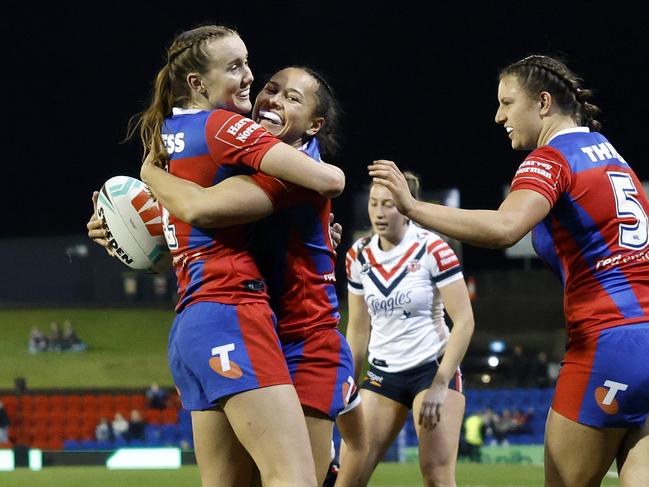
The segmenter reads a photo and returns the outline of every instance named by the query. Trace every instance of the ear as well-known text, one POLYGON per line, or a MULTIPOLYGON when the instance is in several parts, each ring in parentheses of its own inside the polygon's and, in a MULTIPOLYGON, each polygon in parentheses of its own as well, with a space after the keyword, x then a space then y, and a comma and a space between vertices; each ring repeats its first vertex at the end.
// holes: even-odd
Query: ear
POLYGON ((197 73, 189 73, 186 79, 189 86, 192 91, 197 93, 204 94, 206 90, 201 76, 197 73))
POLYGON ((553 102, 552 95, 546 91, 542 91, 539 96, 540 110, 540 115, 544 116, 548 114, 553 106, 553 102))
POLYGON ((321 129, 324 124, 324 118, 322 117, 317 117, 312 120, 311 125, 311 126, 306 132, 307 135, 312 136, 318 133, 321 129))

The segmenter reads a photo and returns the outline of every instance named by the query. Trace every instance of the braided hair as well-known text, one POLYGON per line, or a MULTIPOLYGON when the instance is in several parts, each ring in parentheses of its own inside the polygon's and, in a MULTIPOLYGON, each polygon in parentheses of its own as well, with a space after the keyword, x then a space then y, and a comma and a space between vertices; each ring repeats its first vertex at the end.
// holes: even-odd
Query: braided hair
POLYGON ((208 71, 212 60, 206 49, 207 42, 211 40, 231 36, 239 36, 236 31, 227 27, 214 25, 206 25, 182 32, 173 41, 167 51, 167 61, 157 75, 155 80, 151 102, 145 111, 133 117, 129 123, 127 138, 131 138, 138 129, 145 153, 150 152, 155 160, 161 162, 163 166, 169 161, 170 157, 161 138, 161 130, 165 119, 171 115, 173 106, 185 106, 191 99, 191 91, 186 81, 187 75, 192 72, 204 73, 208 71))
POLYGON ((531 55, 506 67, 500 72, 499 79, 512 75, 516 77, 529 95, 535 96, 545 90, 552 95, 558 106, 564 112, 571 115, 577 124, 587 126, 594 131, 600 131, 601 123, 593 118, 601 110, 587 101, 593 96, 593 90, 582 88, 582 80, 562 62, 552 57, 541 55, 531 55))

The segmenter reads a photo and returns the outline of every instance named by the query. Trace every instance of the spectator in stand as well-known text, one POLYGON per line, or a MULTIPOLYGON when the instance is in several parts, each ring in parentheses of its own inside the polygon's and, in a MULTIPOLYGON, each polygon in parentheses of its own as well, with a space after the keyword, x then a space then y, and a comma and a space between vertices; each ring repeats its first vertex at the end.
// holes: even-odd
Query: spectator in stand
POLYGON ((165 391, 159 387, 158 383, 152 383, 148 390, 146 392, 146 396, 149 402, 149 407, 156 409, 165 409, 167 400, 167 395, 165 391))
POLYGON ((514 421, 512 413, 509 409, 504 409, 501 415, 497 419, 494 426, 494 433, 495 443, 499 445, 505 446, 509 445, 507 437, 514 429, 514 421))
POLYGON ((6 411, 4 405, 2 401, 0 401, 0 444, 9 442, 9 435, 8 433, 10 424, 10 420, 6 411))
POLYGON ((100 421, 95 430, 95 436, 96 440, 100 442, 107 441, 111 441, 113 438, 113 432, 111 424, 105 416, 101 417, 100 421))
POLYGON ((112 428, 113 434, 116 439, 121 438, 126 439, 128 435, 129 429, 129 423, 120 412, 116 412, 114 418, 112 422, 112 428))
POLYGON ((464 432, 464 440, 466 444, 468 454, 470 461, 480 463, 482 459, 481 456, 481 449, 484 443, 484 438, 486 431, 486 413, 476 412, 465 419, 463 426, 464 432))
POLYGON ((74 330, 70 321, 65 319, 63 326, 62 345, 62 349, 76 352, 80 351, 84 351, 87 349, 87 345, 79 338, 74 330))
POLYGON ((59 326, 57 322, 50 322, 50 334, 48 337, 48 350, 51 351, 59 352, 63 350, 63 336, 59 326))
POLYGON ((534 387, 543 388, 550 387, 549 368, 548 358, 546 352, 540 351, 531 365, 530 375, 534 387))
POLYGON ((519 344, 514 346, 511 367, 511 379, 513 380, 514 386, 518 388, 527 387, 530 371, 530 360, 525 356, 525 352, 523 346, 519 344))
POLYGON ((33 326, 31 330, 29 338, 28 347, 29 352, 33 354, 43 352, 48 349, 48 342, 47 338, 41 329, 37 326, 33 326))
POLYGON ((514 427, 512 433, 522 434, 531 432, 529 421, 532 416, 534 412, 534 409, 530 407, 526 413, 518 409, 515 409, 513 415, 513 423, 514 427))
POLYGON ((128 429, 128 435, 129 439, 141 440, 145 440, 145 427, 146 425, 139 410, 133 409, 130 414, 130 419, 128 429))

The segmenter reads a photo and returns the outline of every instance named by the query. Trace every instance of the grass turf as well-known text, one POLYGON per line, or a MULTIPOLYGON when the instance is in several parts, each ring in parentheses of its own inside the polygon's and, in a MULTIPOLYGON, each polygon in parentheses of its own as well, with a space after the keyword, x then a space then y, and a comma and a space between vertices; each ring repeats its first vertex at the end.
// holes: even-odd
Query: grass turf
POLYGON ((172 385, 166 354, 168 333, 174 317, 173 309, 166 311, 147 309, 128 310, 118 309, 40 309, 36 310, 0 310, 0 389, 14 388, 15 377, 25 377, 28 388, 98 388, 121 387, 145 387, 154 381, 164 386, 172 385), (31 326, 38 326, 48 335, 51 321, 61 323, 66 319, 70 320, 79 337, 89 345, 86 352, 46 352, 32 355, 28 351, 27 345, 31 326))
MULTIPOLYGON (((103 467, 50 467, 38 472, 33 472, 26 469, 20 469, 13 472, 0 472, 0 484, 6 487, 31 486, 45 485, 53 487, 83 487, 90 486, 97 487, 118 485, 122 487, 141 487, 152 486, 159 487, 196 486, 200 485, 198 470, 196 466, 187 466, 178 470, 136 471, 110 471, 103 467)), ((487 464, 483 465, 460 463, 457 470, 457 486, 462 487, 535 487, 543 484, 543 472, 541 466, 524 465, 487 464)), ((422 485, 417 464, 411 463, 406 464, 382 463, 377 468, 370 482, 369 487, 413 487, 422 485)), ((606 477, 601 485, 607 487, 620 485, 616 477, 606 477)))

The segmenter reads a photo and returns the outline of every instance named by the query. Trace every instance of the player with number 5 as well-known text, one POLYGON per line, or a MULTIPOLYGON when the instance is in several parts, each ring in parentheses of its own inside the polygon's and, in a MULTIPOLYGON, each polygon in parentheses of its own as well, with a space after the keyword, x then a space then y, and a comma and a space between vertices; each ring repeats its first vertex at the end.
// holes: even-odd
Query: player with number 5
POLYGON ((531 150, 514 175, 511 192, 497 210, 465 210, 420 202, 412 198, 403 175, 392 161, 377 160, 368 168, 374 182, 389 188, 401 213, 421 225, 464 242, 483 247, 500 248, 512 246, 532 229, 535 252, 559 275, 564 287, 564 309, 568 334, 568 344, 547 421, 545 436, 545 486, 598 486, 615 459, 622 486, 649 485, 649 239, 649 201, 636 175, 614 146, 599 132, 600 124, 593 117, 599 110, 587 101, 593 93, 581 87, 581 80, 561 62, 551 57, 533 55, 507 66, 500 74, 496 123, 504 126, 514 150, 531 150))

